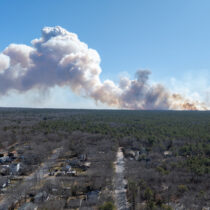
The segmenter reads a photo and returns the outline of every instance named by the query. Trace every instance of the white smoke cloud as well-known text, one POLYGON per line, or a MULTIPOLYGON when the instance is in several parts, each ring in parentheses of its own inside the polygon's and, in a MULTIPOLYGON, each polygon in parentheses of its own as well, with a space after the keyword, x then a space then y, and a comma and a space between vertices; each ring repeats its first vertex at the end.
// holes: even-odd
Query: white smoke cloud
POLYGON ((57 86, 68 86, 77 94, 91 98, 98 102, 119 108, 138 109, 203 109, 204 107, 200 102, 192 102, 183 98, 182 96, 168 92, 161 84, 153 85, 148 83, 150 72, 147 70, 137 71, 134 81, 126 77, 120 79, 119 85, 110 80, 102 82, 100 79, 101 69, 100 64, 101 60, 99 55, 96 50, 89 48, 87 44, 81 42, 76 34, 71 33, 60 27, 45 27, 42 31, 42 37, 31 42, 32 46, 13 44, 9 45, 0 55, 0 95, 4 95, 10 91, 15 90, 21 92, 25 92, 29 90, 38 89, 45 90, 57 86))
POLYGON ((4 70, 8 68, 9 68, 10 64, 10 58, 7 56, 1 53, 0 56, 0 73, 4 73, 4 70))

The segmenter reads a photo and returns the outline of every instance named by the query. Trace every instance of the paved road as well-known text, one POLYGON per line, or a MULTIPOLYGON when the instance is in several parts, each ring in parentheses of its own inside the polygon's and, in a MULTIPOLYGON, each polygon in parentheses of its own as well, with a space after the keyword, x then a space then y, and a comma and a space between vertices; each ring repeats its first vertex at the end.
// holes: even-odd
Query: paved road
POLYGON ((124 156, 121 148, 119 148, 117 154, 117 158, 115 164, 115 175, 114 179, 115 195, 115 199, 116 205, 118 210, 128 210, 128 204, 126 194, 126 181, 124 178, 124 171, 125 167, 124 156))
POLYGON ((63 148, 58 148, 54 150, 52 155, 48 158, 48 160, 41 164, 39 168, 34 172, 28 176, 19 184, 11 189, 10 192, 6 193, 0 202, 0 210, 4 210, 8 209, 11 205, 11 204, 20 199, 21 199, 30 188, 34 186, 34 184, 33 180, 37 179, 42 179, 48 174, 48 170, 50 166, 52 166, 55 161, 58 157, 63 148))

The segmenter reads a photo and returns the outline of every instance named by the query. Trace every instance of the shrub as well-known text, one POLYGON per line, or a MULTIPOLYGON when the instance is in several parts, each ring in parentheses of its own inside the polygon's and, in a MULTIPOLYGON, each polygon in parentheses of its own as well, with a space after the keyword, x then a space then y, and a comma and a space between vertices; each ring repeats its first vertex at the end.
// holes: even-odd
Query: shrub
POLYGON ((185 185, 181 185, 183 184, 179 185, 178 186, 178 191, 181 193, 183 193, 187 191, 188 189, 189 188, 185 185))
POLYGON ((147 201, 149 201, 153 199, 153 191, 148 187, 147 187, 144 193, 144 196, 147 201))
POLYGON ((159 166, 155 169, 162 175, 166 175, 169 174, 169 171, 168 171, 161 166, 159 166))
POLYGON ((111 202, 105 202, 100 208, 99 206, 99 210, 116 210, 116 209, 113 203, 111 202))

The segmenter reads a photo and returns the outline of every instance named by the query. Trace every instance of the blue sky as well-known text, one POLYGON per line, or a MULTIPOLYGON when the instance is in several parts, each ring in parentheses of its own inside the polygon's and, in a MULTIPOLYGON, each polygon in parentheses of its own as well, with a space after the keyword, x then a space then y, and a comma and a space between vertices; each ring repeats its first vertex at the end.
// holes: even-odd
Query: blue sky
POLYGON ((210 67, 210 29, 209 25, 210 17, 210 0, 204 0, 200 1, 196 0, 129 0, 64 0, 60 1, 54 0, 38 0, 34 1, 22 0, 1 0, 0 3, 0 49, 1 51, 11 43, 23 43, 29 45, 32 39, 40 37, 40 31, 45 26, 54 26, 59 25, 71 32, 78 34, 79 38, 86 43, 92 48, 97 50, 101 57, 102 79, 110 79, 117 81, 120 74, 127 74, 132 77, 137 69, 150 69, 152 72, 152 80, 161 82, 167 85, 169 89, 183 81, 183 85, 186 84, 187 88, 198 88, 203 81, 206 86, 202 87, 201 91, 209 87, 209 82, 205 79, 209 77, 210 67), (200 82, 193 85, 189 84, 198 78, 200 82), (176 84, 172 84, 171 80, 175 81, 176 84))

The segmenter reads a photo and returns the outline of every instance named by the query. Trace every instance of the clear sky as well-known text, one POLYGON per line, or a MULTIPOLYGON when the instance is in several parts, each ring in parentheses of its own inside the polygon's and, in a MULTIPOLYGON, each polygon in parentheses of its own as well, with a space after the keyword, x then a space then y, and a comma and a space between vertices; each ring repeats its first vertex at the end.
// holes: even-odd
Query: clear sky
MULTIPOLYGON (((25 0, 0 0, 0 52, 11 43, 21 43, 30 45, 30 41, 41 36, 41 29, 45 26, 54 26, 58 25, 78 35, 80 40, 88 44, 88 46, 98 51, 102 60, 101 64, 102 70, 102 80, 109 79, 117 82, 120 75, 128 75, 132 78, 137 69, 149 69, 152 73, 151 79, 156 82, 161 82, 171 89, 179 90, 180 87, 186 88, 186 92, 193 92, 193 94, 203 94, 202 99, 208 100, 208 93, 210 85, 209 79, 210 65, 210 0, 208 0, 133 0, 39 0, 33 1, 25 0)), ((84 101, 87 100, 90 108, 95 106, 88 99, 75 98, 69 95, 69 97, 78 101, 78 103, 67 103, 66 107, 84 107, 84 101)), ((17 97, 0 99, 0 105, 10 106, 12 100, 17 97)), ((30 106, 29 102, 25 104, 30 106)), ((23 105, 18 102, 17 105, 23 105)))

